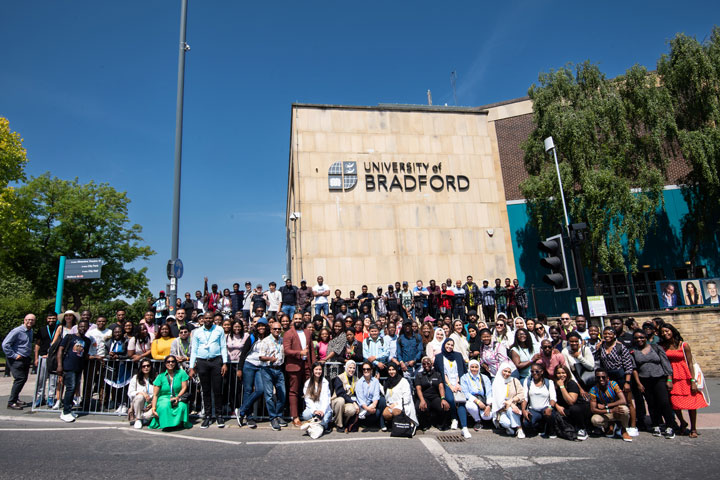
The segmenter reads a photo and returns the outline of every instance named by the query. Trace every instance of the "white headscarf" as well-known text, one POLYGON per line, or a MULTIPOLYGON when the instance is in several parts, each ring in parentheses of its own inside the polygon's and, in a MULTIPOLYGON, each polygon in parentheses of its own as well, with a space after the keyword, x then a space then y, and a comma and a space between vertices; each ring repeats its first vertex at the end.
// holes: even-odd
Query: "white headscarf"
POLYGON ((492 388, 492 394, 493 398, 492 407, 492 412, 495 413, 503 408, 506 400, 507 388, 507 384, 511 382, 514 377, 510 376, 506 379, 502 376, 502 371, 506 369, 510 369, 511 373, 516 369, 514 363, 510 361, 505 361, 498 366, 497 373, 493 381, 492 388))
POLYGON ((442 345, 446 338, 445 331, 440 327, 436 327, 433 333, 433 340, 428 343, 433 353, 433 356, 440 354, 442 349, 442 345), (438 341, 436 337, 439 330, 442 335, 442 339, 438 341))

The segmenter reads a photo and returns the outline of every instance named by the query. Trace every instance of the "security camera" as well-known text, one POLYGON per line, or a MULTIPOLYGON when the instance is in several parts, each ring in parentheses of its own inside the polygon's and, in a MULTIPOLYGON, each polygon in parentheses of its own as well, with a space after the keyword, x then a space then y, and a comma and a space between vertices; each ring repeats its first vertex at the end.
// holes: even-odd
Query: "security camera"
POLYGON ((297 219, 297 215, 296 217, 295 213, 291 213, 289 217, 289 220, 294 221, 298 220, 297 219))
POLYGON ((191 48, 189 44, 185 43, 184 45, 184 49, 186 52, 191 50, 191 48))

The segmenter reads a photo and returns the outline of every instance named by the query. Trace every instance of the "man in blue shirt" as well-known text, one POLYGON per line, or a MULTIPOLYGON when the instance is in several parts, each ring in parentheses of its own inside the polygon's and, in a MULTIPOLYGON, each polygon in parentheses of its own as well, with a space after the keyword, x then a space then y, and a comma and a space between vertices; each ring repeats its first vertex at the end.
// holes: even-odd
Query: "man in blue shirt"
POLYGON ((2 348, 6 357, 6 361, 10 367, 11 373, 14 379, 8 402, 8 409, 22 410, 26 403, 19 401, 19 395, 27 380, 33 354, 33 335, 32 328, 35 324, 36 318, 34 314, 27 314, 24 318, 22 325, 12 330, 6 337, 2 343, 2 348))
POLYGON ((397 341, 397 353, 395 361, 402 372, 404 377, 407 378, 412 388, 417 369, 420 364, 423 352, 423 345, 421 337, 417 334, 414 334, 412 328, 412 321, 408 320, 403 323, 402 332, 397 341))
POLYGON ((385 338, 379 336, 380 330, 376 324, 372 324, 369 328, 369 337, 363 343, 363 353, 365 360, 372 363, 381 373, 386 371, 389 353, 389 341, 385 340, 385 338))
POLYGON ((200 427, 204 429, 209 427, 213 417, 216 418, 217 426, 222 429, 225 425, 223 418, 219 411, 222 401, 222 378, 227 372, 228 357, 224 332, 222 327, 213 324, 213 313, 208 311, 203 316, 203 327, 193 330, 189 376, 193 378, 197 370, 202 390, 204 409, 204 419, 200 427), (213 397, 215 401, 214 405, 217 410, 213 412, 213 397))

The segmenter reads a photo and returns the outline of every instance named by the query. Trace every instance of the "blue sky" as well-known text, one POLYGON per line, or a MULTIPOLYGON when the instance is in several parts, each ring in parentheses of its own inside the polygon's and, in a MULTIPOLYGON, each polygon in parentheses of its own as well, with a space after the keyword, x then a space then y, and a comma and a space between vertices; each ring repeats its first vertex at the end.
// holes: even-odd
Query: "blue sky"
MULTIPOLYGON (((368 105, 383 103, 426 103, 426 90, 431 89, 435 104, 454 104, 449 73, 457 71, 457 104, 475 106, 524 96, 539 72, 590 59, 611 77, 638 63, 652 69, 676 31, 704 39, 720 15, 720 4, 705 1, 605 2, 485 2, 371 1, 249 2, 210 0, 189 0, 188 41, 192 48, 186 59, 185 117, 180 255, 186 267, 179 291, 200 289, 204 275, 224 287, 233 283, 278 281, 285 270, 285 202, 291 102, 368 105)), ((158 253, 146 263, 154 293, 166 286, 165 265, 170 255, 179 0, 71 1, 12 0, 4 2, 0 19, 0 42, 3 52, 0 73, 0 112, 24 138, 30 161, 27 170, 31 176, 48 171, 57 177, 109 183, 131 197, 130 220, 143 226, 145 241, 158 253)))

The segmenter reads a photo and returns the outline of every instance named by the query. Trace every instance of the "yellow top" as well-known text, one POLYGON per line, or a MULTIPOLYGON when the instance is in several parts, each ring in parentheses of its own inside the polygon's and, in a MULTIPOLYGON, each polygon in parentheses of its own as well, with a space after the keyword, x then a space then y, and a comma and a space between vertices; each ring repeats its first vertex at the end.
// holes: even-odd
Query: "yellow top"
POLYGON ((158 360, 164 360, 166 356, 170 355, 171 347, 174 337, 166 337, 168 338, 159 337, 152 342, 151 347, 151 354, 153 359, 158 360))

